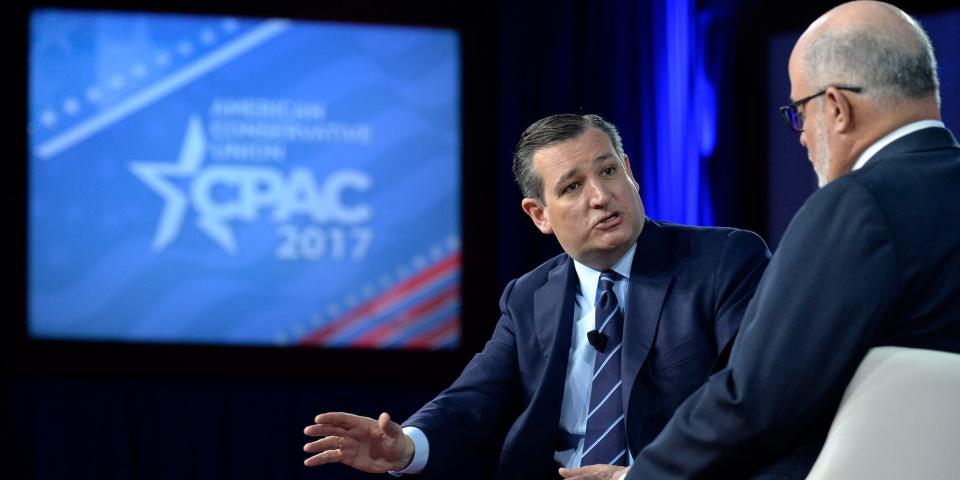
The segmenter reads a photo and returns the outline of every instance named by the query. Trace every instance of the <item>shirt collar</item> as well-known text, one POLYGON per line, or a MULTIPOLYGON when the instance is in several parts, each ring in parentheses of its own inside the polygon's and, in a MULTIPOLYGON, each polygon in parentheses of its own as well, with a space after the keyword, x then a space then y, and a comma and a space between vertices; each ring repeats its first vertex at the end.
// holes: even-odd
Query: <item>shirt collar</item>
POLYGON ((862 167, 879 151, 894 141, 909 134, 922 129, 934 127, 945 128, 945 124, 941 121, 935 120, 923 120, 914 122, 901 127, 889 133, 881 138, 870 146, 859 156, 852 169, 855 171, 862 167))
MULTIPOLYGON (((575 260, 574 265, 580 284, 580 290, 588 306, 592 309, 595 298, 593 294, 587 294, 587 292, 595 292, 602 272, 591 268, 575 260)), ((630 278, 631 269, 636 248, 636 242, 630 248, 611 269, 619 274, 626 279, 630 278)))

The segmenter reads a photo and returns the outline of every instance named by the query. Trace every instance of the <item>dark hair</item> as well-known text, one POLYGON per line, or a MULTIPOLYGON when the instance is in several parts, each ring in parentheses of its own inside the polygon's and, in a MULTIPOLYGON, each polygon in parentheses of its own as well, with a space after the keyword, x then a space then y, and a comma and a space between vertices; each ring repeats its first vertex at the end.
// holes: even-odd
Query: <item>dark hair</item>
POLYGON ((557 114, 539 120, 530 125, 521 136, 513 158, 513 172, 524 197, 533 198, 544 203, 542 179, 533 166, 533 157, 537 151, 548 146, 578 137, 584 133, 588 128, 596 128, 602 131, 609 137, 618 160, 623 165, 624 157, 621 137, 615 126, 598 115, 592 114, 581 115, 573 114, 557 114))

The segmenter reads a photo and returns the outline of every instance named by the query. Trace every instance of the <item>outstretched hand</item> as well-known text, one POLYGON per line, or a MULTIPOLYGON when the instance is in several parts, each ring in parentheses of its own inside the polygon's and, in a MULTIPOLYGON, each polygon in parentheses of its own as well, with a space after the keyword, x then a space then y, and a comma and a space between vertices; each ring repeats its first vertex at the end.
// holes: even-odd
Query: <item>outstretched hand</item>
POLYGON ((628 469, 627 467, 611 465, 592 465, 574 469, 562 468, 559 469, 559 473, 564 479, 579 480, 619 480, 623 478, 628 469))
POLYGON ((382 473, 402 470, 411 462, 414 452, 414 445, 411 439, 403 433, 400 425, 392 421, 387 413, 382 413, 377 420, 346 413, 337 412, 321 414, 315 417, 315 424, 305 428, 304 433, 309 436, 323 438, 304 444, 303 451, 315 454, 304 461, 304 465, 311 467, 334 462, 338 462, 362 471, 372 473, 382 473))

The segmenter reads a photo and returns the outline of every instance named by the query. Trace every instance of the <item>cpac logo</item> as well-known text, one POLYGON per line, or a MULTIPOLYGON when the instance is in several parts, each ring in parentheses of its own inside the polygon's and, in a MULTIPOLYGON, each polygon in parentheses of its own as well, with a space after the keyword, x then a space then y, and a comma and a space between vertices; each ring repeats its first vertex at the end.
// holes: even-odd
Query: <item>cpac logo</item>
POLYGON ((137 162, 130 165, 131 172, 163 198, 165 205, 152 244, 154 251, 162 251, 178 237, 187 210, 191 203, 197 214, 196 225, 223 249, 230 253, 236 253, 237 245, 229 222, 238 220, 250 222, 256 220, 264 209, 272 209, 271 216, 274 221, 281 222, 297 215, 307 216, 317 223, 334 222, 345 225, 355 225, 369 221, 372 216, 372 209, 366 204, 347 205, 342 202, 345 191, 365 192, 371 188, 372 180, 365 172, 349 169, 339 170, 328 176, 322 184, 318 184, 310 170, 302 168, 292 168, 286 178, 279 170, 262 166, 216 165, 201 169, 206 150, 206 141, 200 119, 195 116, 190 118, 177 163, 157 163, 137 162), (175 185, 174 179, 186 179, 189 185, 185 192, 175 185))

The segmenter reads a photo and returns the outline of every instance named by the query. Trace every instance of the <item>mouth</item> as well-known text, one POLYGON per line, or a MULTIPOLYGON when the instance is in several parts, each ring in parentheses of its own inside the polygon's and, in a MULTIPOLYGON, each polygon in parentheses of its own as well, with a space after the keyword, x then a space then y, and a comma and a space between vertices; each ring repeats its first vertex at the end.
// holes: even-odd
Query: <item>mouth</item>
POLYGON ((600 221, 595 224, 595 228, 602 230, 608 230, 616 227, 621 224, 622 220, 622 215, 618 212, 613 212, 600 219, 600 221))

